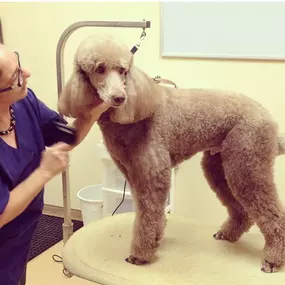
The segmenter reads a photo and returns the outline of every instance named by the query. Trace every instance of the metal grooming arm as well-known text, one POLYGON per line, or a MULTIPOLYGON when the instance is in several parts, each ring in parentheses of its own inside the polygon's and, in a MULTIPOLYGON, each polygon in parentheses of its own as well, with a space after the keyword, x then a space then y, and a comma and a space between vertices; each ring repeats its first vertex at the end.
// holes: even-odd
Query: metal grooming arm
POLYGON ((3 32, 2 27, 1 18, 0 20, 0 44, 4 44, 3 32))
MULTIPOLYGON (((57 79, 58 91, 58 99, 62 91, 62 87, 64 84, 64 69, 63 67, 64 49, 67 41, 71 34, 78 29, 84 27, 112 27, 135 28, 141 28, 143 29, 150 28, 151 21, 141 20, 143 21, 83 21, 77 22, 71 25, 65 29, 61 36, 57 45, 56 56, 57 79)), ((65 244, 66 242, 73 233, 73 224, 71 220, 70 190, 69 177, 69 168, 62 175, 63 196, 64 212, 63 235, 63 243, 65 244)))

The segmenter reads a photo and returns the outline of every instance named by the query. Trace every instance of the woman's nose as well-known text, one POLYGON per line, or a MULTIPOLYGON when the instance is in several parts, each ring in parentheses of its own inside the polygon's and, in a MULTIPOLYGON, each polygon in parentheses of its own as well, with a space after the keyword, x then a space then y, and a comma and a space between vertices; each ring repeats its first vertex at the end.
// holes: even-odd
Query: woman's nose
POLYGON ((24 78, 28 78, 32 75, 31 74, 27 69, 23 68, 22 69, 22 74, 24 78))

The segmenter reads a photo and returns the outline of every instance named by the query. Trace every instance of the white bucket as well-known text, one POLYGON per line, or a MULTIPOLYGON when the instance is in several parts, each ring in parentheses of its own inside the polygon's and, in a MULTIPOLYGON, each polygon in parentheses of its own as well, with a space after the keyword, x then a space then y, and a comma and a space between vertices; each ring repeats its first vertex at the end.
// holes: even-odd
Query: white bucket
POLYGON ((103 207, 102 190, 102 186, 101 184, 97 184, 95 185, 91 185, 81 189, 77 194, 77 196, 80 200, 80 207, 82 215, 84 225, 86 225, 91 222, 94 221, 101 219, 103 214, 103 207))
POLYGON ((116 209, 115 215, 116 214, 129 212, 133 212, 135 211, 134 204, 131 193, 128 191, 125 192, 125 198, 123 202, 122 201, 123 195, 123 191, 121 190, 108 189, 103 187, 102 190, 102 195, 104 204, 103 213, 104 217, 107 216, 111 216, 116 209), (117 207, 120 205, 119 209, 117 207))
MULTIPOLYGON (((101 161, 103 168, 103 172, 102 187, 104 188, 116 190, 123 190, 125 182, 125 178, 124 176, 112 159, 106 148, 105 144, 101 141, 97 144, 98 152, 100 155, 101 161)), ((130 187, 128 182, 126 186, 126 191, 130 191, 130 187)))

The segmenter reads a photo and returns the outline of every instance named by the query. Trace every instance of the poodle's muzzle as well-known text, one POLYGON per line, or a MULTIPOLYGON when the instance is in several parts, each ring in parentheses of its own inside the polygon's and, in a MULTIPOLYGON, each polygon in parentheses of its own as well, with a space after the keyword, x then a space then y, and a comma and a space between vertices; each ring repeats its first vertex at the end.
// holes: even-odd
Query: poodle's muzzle
POLYGON ((103 80, 102 81, 98 81, 98 77, 97 76, 95 77, 91 76, 90 80, 93 86, 96 87, 98 93, 100 98, 111 106, 116 108, 125 105, 127 98, 125 82, 126 79, 125 76, 115 71, 110 71, 109 73, 105 75, 103 80))

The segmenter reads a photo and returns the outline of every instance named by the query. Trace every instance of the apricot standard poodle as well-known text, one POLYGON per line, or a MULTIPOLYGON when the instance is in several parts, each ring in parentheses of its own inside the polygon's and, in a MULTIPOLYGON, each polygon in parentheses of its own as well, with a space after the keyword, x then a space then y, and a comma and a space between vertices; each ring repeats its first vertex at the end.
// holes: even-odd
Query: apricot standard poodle
POLYGON ((133 231, 133 236, 130 255, 125 261, 139 265, 152 262, 166 226, 165 205, 171 183, 171 168, 190 158, 199 152, 203 152, 202 167, 210 187, 227 209, 229 217, 214 236, 218 240, 236 241, 256 223, 265 239, 264 258, 262 268, 263 272, 277 272, 285 265, 285 213, 280 202, 274 181, 273 167, 276 156, 285 154, 285 138, 278 134, 278 128, 268 111, 257 102, 241 94, 219 90, 170 88, 159 84, 133 64, 133 55, 127 46, 116 41, 110 36, 99 37, 94 35, 87 38, 79 45, 74 57, 74 71, 65 86, 59 100, 58 109, 61 114, 73 118, 88 116, 88 110, 103 101, 108 102, 110 107, 98 121, 107 148, 112 158, 130 184, 137 211, 133 231))

